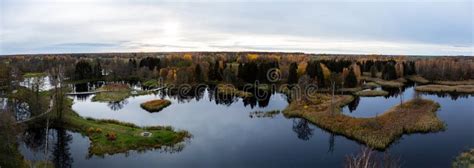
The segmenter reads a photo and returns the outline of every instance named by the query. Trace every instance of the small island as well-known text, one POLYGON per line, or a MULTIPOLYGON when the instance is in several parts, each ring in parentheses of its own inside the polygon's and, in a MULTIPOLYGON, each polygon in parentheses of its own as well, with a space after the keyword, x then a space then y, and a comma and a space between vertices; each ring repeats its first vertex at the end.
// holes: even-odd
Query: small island
POLYGON ((124 100, 130 96, 131 94, 131 90, 129 86, 125 84, 117 83, 110 83, 112 84, 108 84, 101 87, 96 91, 98 92, 92 99, 93 101, 104 102, 116 102, 124 100))
POLYGON ((439 104, 431 100, 415 99, 405 102, 388 110, 379 116, 371 118, 357 118, 348 116, 341 113, 341 107, 349 103, 353 100, 353 96, 343 95, 337 95, 332 98, 330 95, 321 94, 317 94, 306 100, 299 100, 291 102, 287 108, 282 113, 288 117, 299 117, 304 118, 322 128, 334 133, 356 140, 373 148, 382 150, 387 148, 393 142, 404 134, 431 132, 437 132, 445 129, 445 125, 442 121, 438 119, 435 113, 439 107, 439 104))
POLYGON ((166 107, 172 104, 171 103, 169 100, 161 99, 156 99, 158 100, 153 100, 145 102, 140 105, 141 107, 149 112, 158 112, 165 108, 166 107))
POLYGON ((355 93, 354 94, 358 96, 365 97, 372 97, 381 96, 385 96, 389 94, 387 91, 381 90, 362 90, 364 91, 359 91, 355 93))

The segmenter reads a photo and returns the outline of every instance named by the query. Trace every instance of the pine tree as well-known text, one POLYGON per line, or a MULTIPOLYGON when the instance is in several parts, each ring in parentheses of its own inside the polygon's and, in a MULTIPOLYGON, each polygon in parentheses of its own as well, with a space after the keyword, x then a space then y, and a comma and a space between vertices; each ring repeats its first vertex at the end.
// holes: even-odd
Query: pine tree
POLYGON ((195 71, 194 69, 195 76, 194 74, 196 81, 197 82, 203 82, 204 79, 203 78, 201 67, 199 64, 196 64, 195 71))
POLYGON ((377 67, 374 65, 373 64, 370 68, 371 76, 372 77, 374 78, 377 77, 377 67))
POLYGON ((293 84, 297 82, 298 81, 297 74, 297 68, 298 68, 297 64, 293 62, 293 63, 290 64, 289 71, 288 80, 288 84, 293 84))
POLYGON ((318 84, 318 87, 325 87, 325 80, 323 71, 321 65, 322 64, 318 61, 319 62, 315 62, 315 67, 318 84))
POLYGON ((387 63, 384 67, 382 73, 382 78, 385 80, 393 80, 397 78, 396 71, 396 70, 393 64, 391 63, 387 63))
POLYGON ((313 61, 312 61, 308 62, 308 63, 305 70, 307 75, 312 79, 314 79, 317 75, 316 69, 316 65, 317 63, 313 61))
POLYGON ((353 69, 354 68, 350 68, 349 74, 348 75, 345 79, 344 85, 345 83, 346 87, 351 88, 356 87, 358 82, 357 83, 357 78, 353 69))

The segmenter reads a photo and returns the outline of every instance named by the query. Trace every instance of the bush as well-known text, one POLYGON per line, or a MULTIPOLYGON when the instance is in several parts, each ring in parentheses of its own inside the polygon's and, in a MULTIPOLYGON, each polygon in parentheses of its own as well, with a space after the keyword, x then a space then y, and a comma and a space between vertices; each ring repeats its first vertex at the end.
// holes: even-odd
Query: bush
POLYGON ((87 130, 88 134, 93 134, 95 131, 96 130, 92 127, 89 127, 87 130))
POLYGON ((100 128, 96 128, 95 132, 97 133, 101 133, 102 131, 102 129, 100 128))
POLYGON ((110 132, 106 134, 107 140, 111 141, 115 141, 117 137, 116 138, 116 133, 114 132, 110 132))

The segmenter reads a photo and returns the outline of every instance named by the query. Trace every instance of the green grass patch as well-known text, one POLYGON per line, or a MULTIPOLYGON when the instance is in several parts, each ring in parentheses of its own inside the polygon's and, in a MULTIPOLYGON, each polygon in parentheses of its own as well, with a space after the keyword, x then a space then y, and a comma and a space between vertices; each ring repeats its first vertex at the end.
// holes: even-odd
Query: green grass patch
POLYGON ((39 77, 43 77, 47 75, 46 73, 42 72, 31 72, 23 74, 23 77, 26 78, 39 77))
POLYGON ((363 97, 370 97, 381 96, 385 96, 389 94, 387 91, 381 90, 365 90, 357 92, 356 91, 355 95, 363 97))
POLYGON ((125 84, 118 84, 114 83, 112 84, 108 84, 103 86, 96 90, 100 92, 96 94, 92 99, 92 101, 107 102, 115 102, 122 101, 131 96, 131 89, 125 84))
POLYGON ((92 155, 99 155, 121 153, 133 150, 138 150, 138 151, 165 147, 169 147, 181 142, 191 135, 185 131, 175 131, 170 127, 157 126, 151 127, 140 127, 130 123, 126 123, 114 120, 98 120, 89 118, 87 119, 81 117, 76 113, 70 109, 64 114, 64 124, 60 125, 68 129, 79 132, 89 138, 91 142, 89 153, 92 155), (153 134, 149 137, 145 137, 140 134, 144 132, 149 132, 153 134))
POLYGON ((153 88, 158 88, 159 86, 159 82, 157 80, 153 79, 152 80, 148 80, 144 82, 143 83, 142 85, 146 87, 153 88))
POLYGON ((432 84, 434 85, 426 85, 418 86, 414 89, 417 91, 426 92, 449 92, 466 93, 474 93, 474 85, 457 85, 453 86, 445 85, 436 85, 432 84))
POLYGON ((335 96, 334 101, 334 105, 331 106, 331 97, 328 95, 315 95, 311 100, 307 101, 300 100, 291 102, 287 108, 282 113, 288 117, 300 117, 308 120, 322 128, 334 133, 353 139, 376 149, 386 149, 392 142, 400 137, 404 134, 426 132, 436 132, 445 129, 445 125, 442 121, 438 119, 435 113, 439 107, 439 104, 430 100, 412 100, 391 108, 378 117, 370 118, 356 118, 342 114, 340 108, 344 105, 349 103, 353 100, 352 96, 342 95, 335 96))
POLYGON ((101 92, 96 94, 92 99, 92 101, 105 102, 117 102, 122 101, 129 97, 132 94, 128 91, 117 91, 115 92, 101 92))
POLYGON ((153 100, 145 102, 140 105, 141 107, 149 112, 158 112, 162 110, 164 108, 172 104, 171 103, 169 100, 161 99, 156 99, 158 100, 153 100))

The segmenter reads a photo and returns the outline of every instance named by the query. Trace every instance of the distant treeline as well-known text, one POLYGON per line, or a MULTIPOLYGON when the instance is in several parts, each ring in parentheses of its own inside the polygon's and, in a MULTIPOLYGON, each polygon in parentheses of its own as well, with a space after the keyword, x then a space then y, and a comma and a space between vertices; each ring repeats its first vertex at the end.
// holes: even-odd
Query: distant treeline
POLYGON ((177 52, 175 53, 124 53, 90 54, 37 55, 31 56, 5 56, 0 58, 2 66, 0 66, 0 83, 5 83, 13 71, 19 74, 31 72, 48 72, 55 68, 60 67, 61 71, 68 80, 123 80, 146 81, 161 78, 166 82, 183 83, 216 82, 221 82, 237 84, 252 83, 258 80, 261 83, 270 83, 274 82, 283 83, 314 82, 320 87, 330 87, 331 83, 335 83, 339 86, 354 87, 360 84, 362 75, 381 78, 387 80, 394 80, 405 76, 417 74, 431 80, 461 80, 474 79, 474 57, 415 57, 371 55, 345 55, 341 56, 329 55, 317 55, 298 53, 244 52, 177 52), (274 70, 278 75, 279 81, 269 80, 268 76, 269 70, 274 70))

